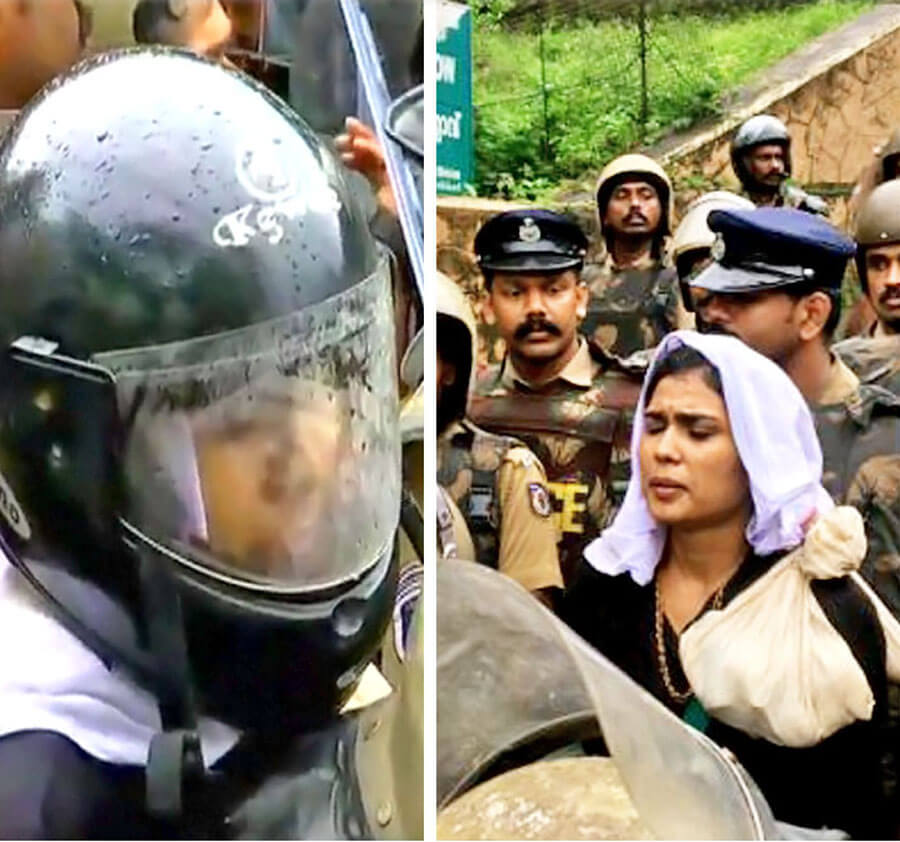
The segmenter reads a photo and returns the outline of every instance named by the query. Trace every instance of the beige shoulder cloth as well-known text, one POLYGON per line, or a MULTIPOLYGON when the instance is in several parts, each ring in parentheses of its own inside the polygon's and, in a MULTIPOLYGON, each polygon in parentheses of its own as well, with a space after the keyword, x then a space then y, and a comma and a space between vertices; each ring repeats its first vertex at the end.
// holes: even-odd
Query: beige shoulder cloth
POLYGON ((829 622, 810 587, 810 580, 851 576, 874 605, 886 635, 888 678, 900 679, 900 625, 856 572, 867 550, 862 517, 856 509, 844 505, 819 518, 809 532, 803 545, 790 553, 721 610, 709 611, 685 631, 680 638, 680 654, 684 671, 696 695, 711 716, 752 735, 783 746, 802 747, 814 745, 856 720, 870 720, 875 699, 862 669, 844 638, 829 622))

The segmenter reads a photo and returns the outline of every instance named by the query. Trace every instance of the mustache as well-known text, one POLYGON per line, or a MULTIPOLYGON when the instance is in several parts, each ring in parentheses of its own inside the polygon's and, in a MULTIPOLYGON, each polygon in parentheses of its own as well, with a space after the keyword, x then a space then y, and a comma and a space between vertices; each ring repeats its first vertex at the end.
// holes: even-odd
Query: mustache
POLYGON ((879 303, 886 303, 889 298, 900 296, 900 285, 888 285, 879 296, 879 303))
POLYGON ((519 326, 514 333, 514 339, 519 340, 524 340, 530 333, 543 332, 557 336, 561 336, 561 329, 551 322, 545 319, 530 319, 519 326))
POLYGON ((634 222, 638 222, 647 223, 648 221, 646 217, 642 213, 638 211, 632 211, 625 217, 624 221, 627 223, 634 222))

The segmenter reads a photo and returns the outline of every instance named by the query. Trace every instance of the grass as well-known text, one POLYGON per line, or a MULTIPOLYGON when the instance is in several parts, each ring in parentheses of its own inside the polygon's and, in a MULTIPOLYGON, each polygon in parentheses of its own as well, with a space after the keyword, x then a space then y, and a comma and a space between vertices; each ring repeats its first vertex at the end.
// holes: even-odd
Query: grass
POLYGON ((544 24, 543 45, 546 82, 546 116, 541 77, 540 40, 536 30, 509 32, 497 26, 480 25, 474 34, 476 129, 476 191, 479 195, 535 199, 550 195, 562 181, 584 180, 586 171, 594 174, 615 155, 720 112, 724 96, 758 71, 774 63, 812 39, 847 22, 876 4, 871 0, 824 0, 775 10, 735 11, 720 15, 671 14, 649 18, 649 31, 647 120, 642 126, 639 39, 636 19, 608 21, 555 21, 544 24))

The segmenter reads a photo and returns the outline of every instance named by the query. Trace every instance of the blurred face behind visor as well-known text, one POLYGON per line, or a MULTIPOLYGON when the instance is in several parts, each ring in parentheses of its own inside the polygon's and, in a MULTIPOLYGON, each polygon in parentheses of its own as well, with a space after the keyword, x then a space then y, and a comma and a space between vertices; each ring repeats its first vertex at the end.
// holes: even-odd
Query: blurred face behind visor
POLYGON ((390 546, 399 511, 399 438, 396 431, 397 396, 390 337, 392 328, 386 263, 377 274, 351 290, 294 315, 220 335, 151 348, 98 355, 98 361, 115 372, 121 418, 128 419, 124 468, 128 490, 127 521, 154 541, 179 555, 188 565, 220 578, 274 591, 330 586, 357 575, 390 546), (301 321, 308 330, 292 333, 301 321))
POLYGON ((305 395, 290 396, 260 395, 261 410, 244 419, 239 411, 230 416, 212 420, 199 411, 189 421, 199 481, 198 491, 204 517, 194 522, 189 543, 250 573, 264 577, 280 575, 288 561, 306 558, 312 566, 326 561, 310 542, 321 536, 320 526, 340 503, 334 467, 343 460, 342 450, 348 446, 346 425, 333 400, 309 383, 305 395))

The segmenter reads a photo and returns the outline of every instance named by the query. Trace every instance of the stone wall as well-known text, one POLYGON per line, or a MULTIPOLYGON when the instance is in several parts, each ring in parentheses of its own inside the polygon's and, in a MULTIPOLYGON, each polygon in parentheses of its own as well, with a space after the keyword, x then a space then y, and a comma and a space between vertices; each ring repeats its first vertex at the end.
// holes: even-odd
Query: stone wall
MULTIPOLYGON (((667 139, 648 151, 663 163, 675 183, 682 201, 690 195, 715 186, 733 190, 739 185, 730 165, 730 135, 744 120, 758 113, 772 113, 787 124, 792 137, 793 179, 814 189, 824 185, 826 193, 846 194, 872 160, 874 148, 885 141, 892 131, 900 126, 900 4, 883 4, 847 25, 810 43, 761 75, 754 84, 739 91, 729 105, 726 118, 667 139)), ((847 213, 839 200, 832 220, 841 225, 847 213)))

